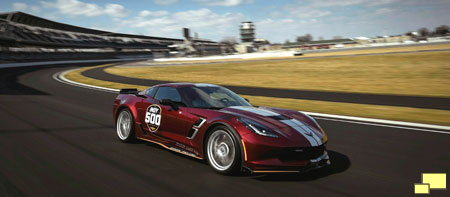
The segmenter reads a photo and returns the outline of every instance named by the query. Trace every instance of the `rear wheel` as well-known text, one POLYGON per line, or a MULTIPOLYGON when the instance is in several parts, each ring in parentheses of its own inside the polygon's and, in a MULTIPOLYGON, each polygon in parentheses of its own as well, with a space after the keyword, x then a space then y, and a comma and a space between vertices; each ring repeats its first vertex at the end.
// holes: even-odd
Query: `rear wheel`
POLYGON ((206 148, 206 154, 208 163, 213 169, 215 171, 221 174, 231 174, 235 173, 239 171, 241 166, 240 155, 241 152, 237 140, 228 128, 224 126, 218 126, 210 133, 207 139, 206 148))
POLYGON ((123 142, 129 142, 135 139, 134 119, 131 113, 128 109, 122 109, 118 114, 116 122, 116 129, 118 138, 123 142))

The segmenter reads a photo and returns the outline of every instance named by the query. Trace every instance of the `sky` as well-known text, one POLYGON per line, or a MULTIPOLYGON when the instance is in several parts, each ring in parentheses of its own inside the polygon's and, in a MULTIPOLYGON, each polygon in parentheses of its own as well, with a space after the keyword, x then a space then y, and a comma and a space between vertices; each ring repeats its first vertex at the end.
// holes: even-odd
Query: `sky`
POLYGON ((294 41, 296 37, 309 33, 316 39, 322 38, 329 39, 338 36, 350 38, 359 37, 368 37, 403 34, 409 31, 415 31, 423 26, 432 30, 439 25, 450 25, 450 0, 120 0, 114 1, 108 0, 2 0, 1 12, 21 11, 59 22, 90 28, 123 33, 176 38, 182 38, 182 27, 191 28, 191 34, 196 31, 201 38, 219 41, 228 37, 239 39, 239 24, 243 21, 251 21, 255 23, 256 29, 256 37, 266 39, 273 43, 283 43, 287 40, 294 41))

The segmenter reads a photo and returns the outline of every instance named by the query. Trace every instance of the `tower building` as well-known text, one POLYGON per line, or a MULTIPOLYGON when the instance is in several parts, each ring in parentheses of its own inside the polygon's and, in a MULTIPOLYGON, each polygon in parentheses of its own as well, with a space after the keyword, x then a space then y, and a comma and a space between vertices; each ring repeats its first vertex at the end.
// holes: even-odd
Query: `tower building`
POLYGON ((255 38, 255 26, 252 21, 249 21, 245 22, 241 22, 240 28, 240 32, 241 38, 242 43, 253 43, 255 38))

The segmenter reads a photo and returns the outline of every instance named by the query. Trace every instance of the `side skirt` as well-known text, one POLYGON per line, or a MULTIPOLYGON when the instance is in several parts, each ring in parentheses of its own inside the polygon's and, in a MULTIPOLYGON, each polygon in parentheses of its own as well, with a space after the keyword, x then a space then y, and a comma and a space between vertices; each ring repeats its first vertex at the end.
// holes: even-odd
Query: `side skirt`
POLYGON ((161 146, 166 149, 182 154, 198 159, 202 160, 204 159, 193 154, 179 149, 174 147, 169 147, 159 142, 153 141, 148 139, 142 138, 137 137, 137 139, 139 139, 145 141, 146 141, 157 144, 161 146))

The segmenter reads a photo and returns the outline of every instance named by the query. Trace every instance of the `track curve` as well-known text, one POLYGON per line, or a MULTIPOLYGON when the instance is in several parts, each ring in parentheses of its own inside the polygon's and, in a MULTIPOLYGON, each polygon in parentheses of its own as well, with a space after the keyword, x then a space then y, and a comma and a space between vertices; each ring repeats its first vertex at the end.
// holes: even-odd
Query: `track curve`
MULTIPOLYGON (((421 172, 450 172, 449 135, 401 129, 319 120, 322 127, 326 130, 330 140, 328 146, 332 163, 331 171, 320 171, 304 174, 278 174, 243 176, 224 176, 214 173, 204 162, 173 153, 152 144, 144 142, 125 144, 120 142, 113 131, 112 114, 112 101, 116 94, 70 86, 51 79, 54 73, 72 68, 68 66, 51 66, 53 67, 1 69, 0 76, 0 196, 17 196, 30 195, 34 196, 63 195, 74 196, 115 195, 136 195, 140 196, 175 195, 197 196, 201 195, 236 196, 290 196, 307 195, 346 196, 413 195, 413 184, 421 182, 421 172)), ((448 195, 449 191, 430 191, 435 195, 448 195)))
MULTIPOLYGON (((237 86, 225 85, 223 86, 239 94, 255 96, 261 96, 283 98, 300 99, 322 101, 340 102, 347 103, 365 104, 391 106, 408 107, 430 109, 450 110, 450 98, 439 97, 421 96, 394 95, 386 94, 353 93, 324 91, 308 90, 281 89, 245 86, 237 86)), ((164 83, 172 83, 175 81, 164 81, 145 79, 133 78, 111 74, 105 71, 106 68, 116 66, 111 64, 110 66, 98 67, 84 71, 81 74, 86 77, 108 81, 129 84, 144 86, 151 86, 164 83)))

